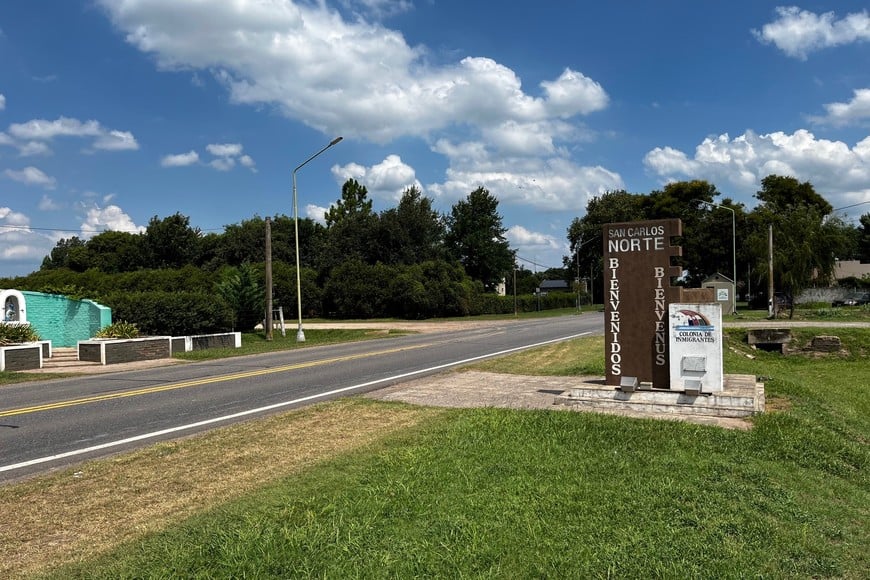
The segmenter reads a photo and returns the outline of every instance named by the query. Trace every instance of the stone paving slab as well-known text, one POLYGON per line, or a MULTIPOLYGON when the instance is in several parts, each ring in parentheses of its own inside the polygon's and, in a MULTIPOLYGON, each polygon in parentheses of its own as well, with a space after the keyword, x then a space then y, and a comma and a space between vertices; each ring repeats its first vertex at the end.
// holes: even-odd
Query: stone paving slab
POLYGON ((397 401, 420 405, 461 408, 484 407, 494 407, 518 409, 542 409, 560 411, 596 412, 638 418, 673 420, 733 429, 749 430, 753 424, 746 418, 714 417, 686 414, 677 415, 663 412, 643 412, 626 409, 612 409, 556 404, 557 398, 579 385, 596 380, 596 377, 556 377, 516 375, 470 371, 454 371, 390 386, 367 394, 370 398, 388 401, 397 401))

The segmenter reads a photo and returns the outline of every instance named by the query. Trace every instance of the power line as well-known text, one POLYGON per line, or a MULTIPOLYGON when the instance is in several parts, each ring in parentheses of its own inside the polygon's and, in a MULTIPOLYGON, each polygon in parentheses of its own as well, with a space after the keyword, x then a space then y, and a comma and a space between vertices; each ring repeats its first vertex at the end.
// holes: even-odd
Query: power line
POLYGON ((531 264, 544 270, 555 269, 559 269, 562 267, 557 267, 547 266, 543 264, 536 262, 537 261, 527 259, 522 257, 515 253, 515 257, 519 260, 531 264))

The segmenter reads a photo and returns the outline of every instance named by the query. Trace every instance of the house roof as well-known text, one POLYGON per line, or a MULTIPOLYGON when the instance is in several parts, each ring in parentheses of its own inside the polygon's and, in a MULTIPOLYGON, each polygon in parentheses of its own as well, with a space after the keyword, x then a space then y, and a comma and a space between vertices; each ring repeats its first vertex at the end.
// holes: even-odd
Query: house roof
POLYGON ((570 286, 568 282, 564 280, 545 280, 541 282, 539 287, 542 289, 554 289, 569 288, 570 286))
POLYGON ((717 273, 711 275, 704 279, 702 283, 717 282, 722 282, 733 283, 730 277, 729 277, 717 272, 717 273))

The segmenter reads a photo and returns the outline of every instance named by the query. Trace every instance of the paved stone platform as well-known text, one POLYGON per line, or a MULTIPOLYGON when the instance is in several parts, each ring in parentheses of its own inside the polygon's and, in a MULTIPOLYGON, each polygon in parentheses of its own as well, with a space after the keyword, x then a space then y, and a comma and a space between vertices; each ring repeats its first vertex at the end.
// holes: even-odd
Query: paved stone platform
MULTIPOLYGON (((628 399, 645 400, 641 405, 627 404, 618 400, 628 395, 604 385, 601 377, 554 377, 514 375, 473 371, 455 371, 398 384, 369 393, 369 397, 381 400, 400 401, 413 404, 449 407, 498 407, 520 409, 540 409, 605 413, 633 417, 682 421, 742 430, 750 429, 752 425, 748 417, 764 409, 764 387, 750 375, 726 375, 726 384, 729 388, 722 394, 722 401, 737 409, 732 417, 725 413, 693 412, 684 395, 664 391, 631 393, 628 399), (676 400, 670 403, 653 404, 648 401, 650 394, 676 400), (590 393, 594 394, 593 401, 586 398, 590 393), (604 402, 609 398, 613 399, 615 403, 604 402)), ((711 401, 699 401, 708 407, 711 401)))

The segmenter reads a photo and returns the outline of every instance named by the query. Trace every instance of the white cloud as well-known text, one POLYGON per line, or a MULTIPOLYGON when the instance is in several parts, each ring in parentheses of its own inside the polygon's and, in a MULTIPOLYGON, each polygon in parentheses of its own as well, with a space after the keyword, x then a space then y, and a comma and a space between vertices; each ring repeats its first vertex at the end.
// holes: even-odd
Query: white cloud
POLYGON ((813 122, 838 126, 847 125, 864 121, 870 120, 870 89, 855 89, 853 99, 847 103, 831 103, 823 105, 828 115, 821 117, 810 117, 813 122))
POLYGON ((434 146, 434 150, 447 156, 451 163, 445 183, 427 185, 427 190, 448 202, 465 197, 477 187, 484 186, 502 202, 518 205, 529 206, 542 211, 555 212, 568 211, 583 212, 590 197, 624 187, 622 179, 618 174, 599 166, 580 166, 567 159, 556 156, 548 158, 516 157, 494 154, 481 142, 471 142, 455 144, 442 139, 434 146))
POLYGON ((225 144, 210 144, 206 146, 207 152, 218 158, 211 161, 208 165, 219 171, 228 171, 234 168, 237 162, 255 173, 257 172, 254 160, 248 155, 243 155, 243 145, 236 143, 229 143, 225 144))
POLYGON ((6 98, 1 92, 0 95, 0 111, 1 111, 5 110, 6 104, 6 98))
POLYGON ((409 0, 341 0, 341 4, 345 6, 354 13, 363 16, 369 16, 379 20, 385 18, 406 12, 413 9, 413 3, 409 0))
POLYGON ((56 186, 56 180, 35 167, 29 166, 19 171, 12 170, 8 169, 4 171, 4 174, 11 179, 27 185, 39 186, 48 189, 54 189, 56 186))
POLYGON ((243 149, 242 144, 209 144, 206 148, 208 152, 217 157, 234 157, 240 155, 243 149))
POLYGON ((30 229, 30 221, 29 217, 8 207, 0 207, 0 260, 3 264, 3 270, 8 271, 17 266, 31 268, 33 262, 40 259, 49 253, 55 242, 50 236, 30 229))
POLYGON ((209 162, 209 166, 219 171, 228 171, 232 169, 235 165, 235 159, 228 157, 224 157, 215 159, 209 162))
POLYGON ((95 205, 87 209, 86 216, 81 224, 82 238, 89 238, 103 231, 109 230, 118 231, 123 231, 135 233, 142 233, 146 230, 144 226, 137 226, 129 215, 116 205, 109 205, 102 208, 95 205))
POLYGON ((809 53, 825 48, 854 43, 870 41, 870 17, 866 10, 856 13, 850 14, 837 21, 833 12, 818 14, 792 6, 775 8, 778 18, 774 21, 763 26, 761 31, 753 30, 754 35, 762 42, 773 44, 789 56, 805 60, 809 53))
POLYGON ((139 146, 132 133, 108 129, 95 120, 83 122, 73 118, 60 117, 53 121, 41 119, 36 119, 23 123, 9 125, 8 134, 19 140, 40 142, 52 140, 59 137, 93 138, 93 148, 104 150, 137 150, 139 146))
POLYGON ((304 209, 304 216, 317 222, 324 226, 326 222, 325 214, 328 208, 323 207, 312 204, 307 204, 304 209))
POLYGON ((186 153, 164 156, 161 160, 161 166, 166 167, 180 167, 192 165, 198 163, 199 159, 199 155, 196 151, 192 150, 186 153))
POLYGON ((732 140, 727 134, 707 138, 696 148, 694 157, 671 147, 658 147, 647 153, 644 162, 648 169, 666 180, 692 178, 705 179, 717 184, 721 191, 729 191, 723 184, 727 184, 746 196, 757 191, 763 178, 770 174, 789 175, 812 183, 816 190, 836 206, 870 200, 870 136, 851 147, 844 142, 818 139, 809 131, 799 130, 790 135, 782 132, 759 135, 750 130, 732 140))
POLYGON ((553 236, 531 231, 520 225, 515 225, 507 229, 505 236, 513 247, 521 249, 521 253, 527 253, 538 251, 549 251, 560 250, 564 244, 559 240, 553 236))
POLYGON ((114 151, 131 150, 138 150, 139 146, 134 136, 129 132, 125 132, 112 130, 100 135, 94 142, 94 148, 104 150, 114 151))
MULTIPOLYGON (((401 136, 425 136, 458 124, 481 129, 513 121, 520 123, 550 121, 599 110, 607 106, 608 97, 602 86, 577 71, 566 69, 554 80, 541 82, 541 96, 525 94, 518 76, 510 69, 488 58, 468 57, 447 66, 435 67, 424 61, 425 48, 409 46, 401 33, 361 19, 347 21, 324 3, 261 2, 206 3, 190 0, 168 2, 99 0, 116 27, 124 31, 128 42, 156 58, 159 67, 168 70, 210 71, 225 85, 235 103, 276 105, 286 116, 303 121, 327 134, 342 134, 382 143, 401 136)), ((385 2, 369 2, 369 7, 386 6, 385 2)))
POLYGON ((386 157, 382 162, 367 168, 354 163, 343 166, 333 166, 332 172, 337 181, 342 182, 352 177, 364 184, 371 197, 391 201, 398 201, 404 191, 410 187, 415 186, 421 190, 425 189, 416 178, 415 171, 412 167, 404 163, 398 155, 393 154, 386 157))
POLYGON ((239 163, 243 166, 249 169, 256 174, 257 171, 254 160, 248 155, 242 155, 239 159, 239 163))
POLYGON ((51 198, 43 194, 38 205, 38 209, 45 211, 55 211, 60 210, 64 207, 57 203, 51 198))
POLYGON ((41 155, 46 156, 52 154, 51 150, 44 142, 36 141, 30 141, 20 144, 16 144, 19 151, 19 155, 23 157, 41 155))

